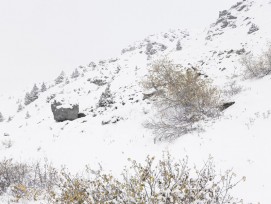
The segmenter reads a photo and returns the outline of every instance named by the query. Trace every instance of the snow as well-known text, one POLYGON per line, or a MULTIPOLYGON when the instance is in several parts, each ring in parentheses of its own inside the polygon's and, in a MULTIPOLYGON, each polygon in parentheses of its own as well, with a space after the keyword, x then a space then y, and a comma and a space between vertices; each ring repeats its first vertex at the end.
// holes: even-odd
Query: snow
MULTIPOLYGON (((149 155, 154 155, 159 158, 164 151, 169 151, 177 160, 188 155, 191 166, 195 163, 198 167, 211 155, 215 160, 217 170, 221 171, 232 168, 240 178, 246 175, 247 181, 234 188, 234 195, 248 202, 268 204, 271 199, 271 166, 269 156, 271 152, 271 125, 271 94, 268 87, 271 87, 271 77, 267 76, 261 79, 255 79, 245 80, 242 75, 243 68, 240 62, 240 56, 235 53, 228 54, 229 49, 237 50, 243 48, 254 53, 259 53, 266 48, 267 41, 271 39, 271 21, 270 10, 271 5, 268 1, 262 0, 251 4, 248 10, 239 12, 235 9, 229 9, 233 15, 238 17, 235 21, 236 28, 227 27, 222 29, 219 25, 211 25, 209 30, 200 33, 192 34, 179 30, 167 32, 165 39, 165 33, 150 36, 141 42, 137 42, 132 45, 135 49, 125 52, 116 60, 97 63, 97 68, 85 67, 86 71, 83 76, 70 80, 69 84, 59 84, 40 94, 39 98, 20 112, 16 113, 16 100, 23 99, 23 94, 1 101, 1 109, 6 117, 9 113, 16 116, 11 122, 0 123, 0 159, 9 158, 20 161, 28 162, 46 158, 59 168, 65 164, 71 172, 81 171, 87 164, 94 168, 100 164, 107 170, 117 176, 127 163, 127 158, 132 158, 142 162, 149 155), (228 96, 227 101, 235 101, 234 105, 229 108, 218 118, 201 122, 205 130, 187 134, 172 142, 154 143, 154 136, 150 130, 145 128, 144 124, 154 113, 154 108, 150 100, 142 100, 143 94, 149 91, 142 88, 140 83, 147 72, 147 68, 150 64, 165 55, 177 64, 196 67, 202 72, 208 75, 222 89, 226 89, 228 85, 234 81, 242 88, 240 93, 228 96), (55 123, 47 98, 56 93, 56 99, 68 101, 65 107, 78 102, 81 111, 87 116, 73 121, 55 123), (107 86, 92 83, 93 79, 101 79, 110 84, 110 89, 113 95, 115 103, 110 107, 105 108, 97 107, 98 100, 107 86), (148 58, 144 52, 148 41, 163 44, 168 48, 164 51, 157 50, 156 54, 148 58), (249 27, 244 21, 247 17, 254 23, 259 26, 260 30, 250 35, 247 34, 249 27), (224 32, 220 35, 214 35, 210 41, 205 39, 209 31, 216 33, 224 32), (181 40, 182 50, 176 51, 176 42, 181 40), (32 116, 25 120, 26 111, 32 116), (6 146, 10 140, 11 147, 6 146), (2 136, 7 132, 10 136, 2 136)), ((246 4, 250 5, 249 0, 246 4)))

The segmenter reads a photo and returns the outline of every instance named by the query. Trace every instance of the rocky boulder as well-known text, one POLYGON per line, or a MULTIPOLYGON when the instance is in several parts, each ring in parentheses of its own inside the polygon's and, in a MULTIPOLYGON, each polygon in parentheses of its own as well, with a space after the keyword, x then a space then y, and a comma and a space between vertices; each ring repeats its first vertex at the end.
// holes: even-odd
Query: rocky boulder
POLYGON ((79 107, 78 103, 73 100, 58 97, 51 101, 51 109, 53 113, 55 121, 60 122, 62 122, 68 120, 74 120, 78 118, 79 111, 79 107))

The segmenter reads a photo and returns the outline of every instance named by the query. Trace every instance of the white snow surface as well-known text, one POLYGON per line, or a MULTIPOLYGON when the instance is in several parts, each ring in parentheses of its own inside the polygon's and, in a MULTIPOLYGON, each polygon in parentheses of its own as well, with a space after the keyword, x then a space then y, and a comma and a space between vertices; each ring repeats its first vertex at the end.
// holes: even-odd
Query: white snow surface
POLYGON ((241 55, 235 52, 243 48, 247 52, 258 54, 267 48, 267 43, 271 38, 271 3, 266 0, 256 1, 244 1, 239 5, 228 10, 237 19, 230 19, 227 27, 222 28, 220 23, 214 24, 208 29, 200 33, 192 34, 187 31, 176 30, 149 36, 141 42, 136 42, 123 52, 118 58, 97 62, 79 68, 80 76, 75 79, 71 79, 69 84, 62 83, 49 89, 45 93, 40 93, 39 98, 20 112, 16 112, 18 101, 23 101, 23 94, 13 97, 1 97, 0 111, 6 116, 14 116, 12 121, 0 123, 0 159, 7 158, 13 158, 18 161, 29 162, 46 158, 56 166, 66 165, 72 173, 83 170, 86 164, 95 168, 100 164, 108 171, 118 175, 127 163, 127 158, 132 158, 143 162, 147 155, 155 155, 158 159, 164 151, 168 151, 177 159, 184 158, 187 154, 191 165, 201 166, 210 154, 214 159, 218 172, 232 168, 240 178, 246 176, 247 180, 235 188, 233 194, 247 202, 269 204, 271 199, 271 159, 271 124, 271 75, 260 79, 244 79, 242 75, 243 68, 240 62, 241 55), (151 118, 155 111, 151 100, 143 100, 143 93, 149 91, 143 89, 140 83, 147 73, 147 67, 155 60, 164 56, 185 67, 196 67, 201 72, 208 75, 223 91, 229 89, 229 85, 233 83, 242 88, 241 92, 235 95, 228 95, 224 100, 235 101, 234 105, 224 111, 221 117, 202 122, 204 130, 187 134, 171 142, 162 142, 154 143, 154 136, 149 129, 144 128, 144 123, 151 118), (50 107, 50 98, 53 94, 70 99, 78 102, 80 109, 86 116, 73 121, 55 122, 50 107), (114 102, 111 107, 105 108, 97 106, 100 97, 109 83, 114 102), (147 43, 152 43, 157 52, 150 57, 145 54, 147 43), (251 24, 257 25, 260 29, 253 33, 247 34, 251 24), (176 52, 176 44, 179 39, 183 49, 176 52), (94 80, 101 80, 105 84, 97 84, 94 80), (32 116, 27 119, 25 117, 27 112, 32 116), (12 143, 11 147, 6 146, 7 141, 12 143), (161 45, 165 45, 167 49, 161 49, 161 45))

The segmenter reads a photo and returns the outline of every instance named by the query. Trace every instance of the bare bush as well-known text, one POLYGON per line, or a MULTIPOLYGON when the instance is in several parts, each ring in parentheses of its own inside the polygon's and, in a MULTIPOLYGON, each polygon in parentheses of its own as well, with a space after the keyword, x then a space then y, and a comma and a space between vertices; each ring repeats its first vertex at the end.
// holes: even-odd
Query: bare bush
POLYGON ((234 81, 232 81, 228 83, 226 88, 223 92, 225 95, 230 97, 235 95, 239 94, 242 90, 243 89, 241 85, 238 84, 236 80, 234 81))
POLYGON ((234 198, 230 195, 230 191, 245 178, 239 179, 235 179, 236 175, 231 171, 227 171, 222 174, 217 174, 214 167, 213 161, 210 157, 202 168, 190 168, 188 162, 188 157, 176 163, 172 158, 168 152, 157 162, 154 157, 148 156, 143 164, 134 160, 128 159, 130 163, 123 171, 119 180, 111 174, 102 172, 102 166, 97 172, 88 168, 81 174, 72 175, 66 168, 59 171, 56 170, 46 163, 42 164, 39 162, 30 165, 6 160, 0 161, 0 194, 10 192, 15 201, 18 202, 22 199, 32 201, 46 200, 50 203, 86 204, 101 203, 116 204, 139 203, 148 203, 152 204, 161 203, 171 203, 194 204, 202 203, 231 204, 238 203, 238 200, 234 198))
POLYGON ((217 116, 219 112, 218 109, 220 101, 220 95, 218 90, 212 86, 210 80, 202 77, 202 76, 193 70, 178 70, 177 66, 167 59, 163 59, 155 62, 150 68, 147 78, 143 83, 144 88, 149 89, 155 89, 157 94, 156 95, 157 101, 155 105, 158 111, 158 117, 154 120, 146 124, 146 127, 153 129, 156 136, 155 140, 171 140, 192 130, 194 130, 193 124, 205 118, 217 116))
POLYGON ((246 55, 241 58, 241 64, 245 67, 245 71, 244 72, 245 78, 260 78, 270 74, 271 72, 271 45, 270 45, 267 51, 263 52, 260 56, 256 57, 252 54, 250 54, 246 55))
POLYGON ((6 160, 0 161, 0 195, 9 191, 10 191, 15 200, 18 201, 23 198, 25 199, 34 200, 43 195, 42 193, 46 192, 54 186, 55 186, 58 181, 58 174, 56 170, 47 163, 42 164, 38 162, 34 164, 27 164, 23 163, 15 162, 10 159, 6 160))
POLYGON ((238 203, 238 200, 233 198, 230 194, 231 189, 244 179, 236 180, 235 175, 232 171, 226 171, 223 175, 218 175, 215 170, 212 159, 209 159, 201 169, 190 169, 188 165, 188 160, 187 158, 179 162, 174 162, 168 153, 164 158, 156 163, 154 157, 148 156, 144 164, 139 163, 133 160, 129 160, 131 164, 122 172, 122 179, 118 180, 110 174, 105 174, 100 171, 91 171, 91 174, 94 175, 94 179, 88 180, 81 177, 72 177, 67 173, 63 174, 59 191, 52 196, 52 201, 62 203, 84 203, 88 204, 95 203, 148 203, 152 204, 161 203, 178 203, 187 204, 210 203, 225 204, 232 203, 238 203))

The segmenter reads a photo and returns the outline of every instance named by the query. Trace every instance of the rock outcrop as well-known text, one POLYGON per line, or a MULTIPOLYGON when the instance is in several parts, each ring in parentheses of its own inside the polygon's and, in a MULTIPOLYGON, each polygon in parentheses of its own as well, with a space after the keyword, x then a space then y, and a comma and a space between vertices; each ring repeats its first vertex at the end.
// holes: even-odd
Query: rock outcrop
POLYGON ((60 122, 62 122, 68 120, 74 120, 78 118, 79 111, 79 107, 78 103, 74 102, 72 102, 69 100, 62 98, 55 98, 51 103, 51 109, 53 113, 55 121, 60 122))

